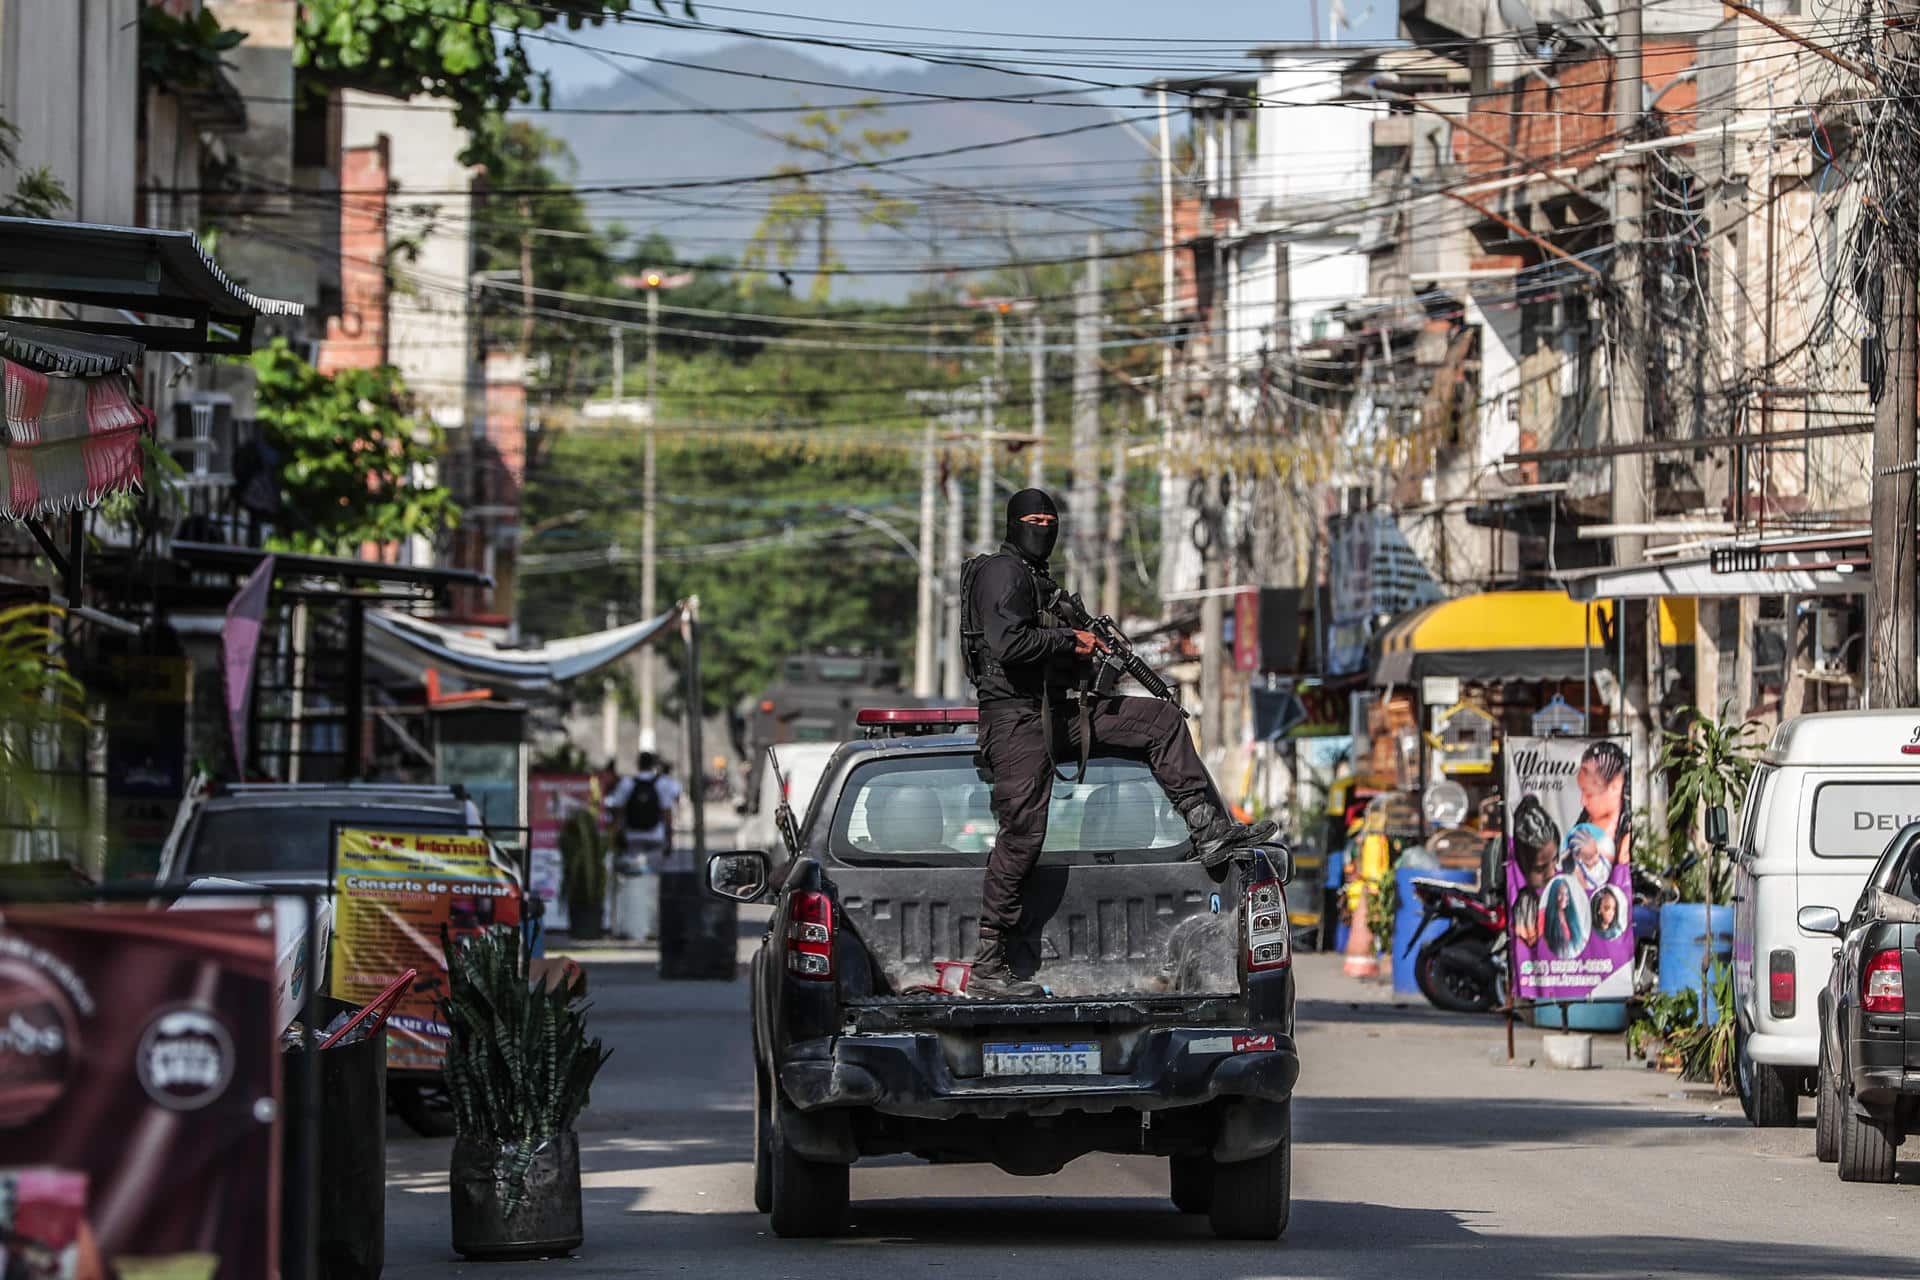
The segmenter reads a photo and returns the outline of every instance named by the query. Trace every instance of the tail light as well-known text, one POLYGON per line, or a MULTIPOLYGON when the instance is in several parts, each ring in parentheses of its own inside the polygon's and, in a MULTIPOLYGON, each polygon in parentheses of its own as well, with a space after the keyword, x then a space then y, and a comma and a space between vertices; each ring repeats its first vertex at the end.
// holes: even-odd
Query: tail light
POLYGON ((833 939, 832 902, 825 893, 810 891, 797 894, 792 900, 787 929, 787 968, 790 974, 803 979, 824 981, 833 979, 833 939))
POLYGON ((1775 949, 1769 955, 1769 1009, 1771 1017, 1778 1020, 1790 1019, 1794 1016, 1796 1004, 1796 953, 1790 949, 1775 949))
POLYGON ((1884 950, 1873 955, 1865 967, 1862 989, 1862 1007, 1866 1012, 1889 1013, 1905 1013, 1905 1008, 1901 953, 1896 950, 1884 950))
POLYGON ((1289 922, 1283 884, 1277 878, 1252 884, 1248 889, 1246 906, 1247 964, 1250 973, 1285 968, 1290 962, 1289 922))

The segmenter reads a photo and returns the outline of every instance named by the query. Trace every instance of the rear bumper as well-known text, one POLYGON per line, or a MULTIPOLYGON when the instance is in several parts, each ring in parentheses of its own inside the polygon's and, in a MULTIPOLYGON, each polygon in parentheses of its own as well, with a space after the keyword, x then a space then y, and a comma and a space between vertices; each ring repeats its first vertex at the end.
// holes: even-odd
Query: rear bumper
POLYGON ((1903 1100, 1920 1097, 1920 1072, 1909 1071, 1897 1066, 1875 1067, 1857 1067, 1851 1075, 1855 1100, 1867 1108, 1879 1110, 1899 1105, 1903 1100))
POLYGON ((865 1106, 885 1115, 937 1119, 1057 1116, 1072 1111, 1093 1113, 1127 1109, 1146 1111, 1192 1106, 1219 1098, 1245 1098, 1277 1103, 1289 1099, 1300 1069, 1296 1048, 1290 1036, 1267 1032, 1214 1028, 1167 1028, 1148 1031, 1129 1046, 1131 1061, 1115 1061, 1124 1050, 1110 1045, 1103 1052, 1105 1070, 1100 1075, 1011 1078, 956 1074, 938 1034, 850 1035, 793 1047, 794 1055, 778 1070, 781 1087, 790 1102, 802 1111, 865 1106))
POLYGON ((1747 1051, 1754 1062, 1775 1066, 1815 1068, 1819 1061, 1819 1036, 1817 1030, 1802 1034, 1767 1032, 1755 1032, 1746 1038, 1747 1051))

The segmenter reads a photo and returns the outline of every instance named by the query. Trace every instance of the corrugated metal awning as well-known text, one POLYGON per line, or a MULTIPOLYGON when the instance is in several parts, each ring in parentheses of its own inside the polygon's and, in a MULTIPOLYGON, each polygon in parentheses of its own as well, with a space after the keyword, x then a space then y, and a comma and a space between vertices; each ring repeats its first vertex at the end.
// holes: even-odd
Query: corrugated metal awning
POLYGON ((145 313, 190 321, 187 325, 152 323, 123 324, 40 318, 46 327, 134 339, 152 350, 240 354, 251 349, 254 320, 259 316, 299 316, 305 311, 302 303, 256 296, 230 279, 190 232, 0 216, 0 293, 145 313), (215 332, 215 326, 235 331, 231 339, 215 332))

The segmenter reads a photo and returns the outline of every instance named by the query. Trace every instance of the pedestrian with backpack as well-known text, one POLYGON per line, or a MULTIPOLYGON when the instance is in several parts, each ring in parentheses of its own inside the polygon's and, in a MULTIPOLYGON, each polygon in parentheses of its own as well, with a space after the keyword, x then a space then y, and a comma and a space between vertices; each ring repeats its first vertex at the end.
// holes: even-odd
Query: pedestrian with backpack
POLYGON ((658 933, 659 876, 672 856, 672 808, 679 790, 652 751, 639 752, 636 773, 622 778, 604 802, 608 825, 616 832, 616 858, 617 894, 614 931, 617 937, 648 941, 658 933))

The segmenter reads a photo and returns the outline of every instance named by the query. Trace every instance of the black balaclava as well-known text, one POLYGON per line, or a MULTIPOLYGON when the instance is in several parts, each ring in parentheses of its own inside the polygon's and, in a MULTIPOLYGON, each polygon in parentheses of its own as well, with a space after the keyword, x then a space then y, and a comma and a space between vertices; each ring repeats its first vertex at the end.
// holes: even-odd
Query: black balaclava
POLYGON ((1006 540, 1021 556, 1037 567, 1044 568, 1059 536, 1058 511, 1051 497, 1044 490, 1029 488, 1015 493, 1009 500, 1007 509, 1006 540), (1022 517, 1037 514, 1053 515, 1056 519, 1052 525, 1040 526, 1022 523, 1022 517))

